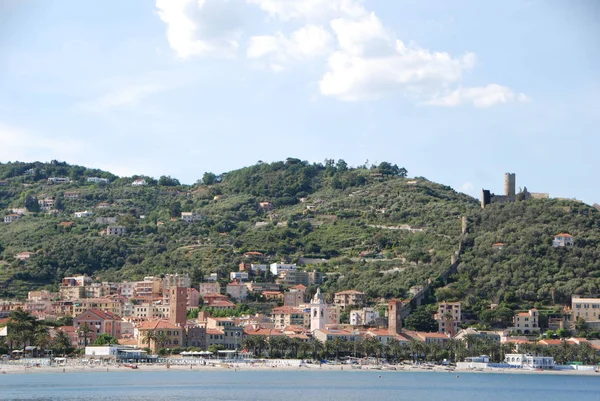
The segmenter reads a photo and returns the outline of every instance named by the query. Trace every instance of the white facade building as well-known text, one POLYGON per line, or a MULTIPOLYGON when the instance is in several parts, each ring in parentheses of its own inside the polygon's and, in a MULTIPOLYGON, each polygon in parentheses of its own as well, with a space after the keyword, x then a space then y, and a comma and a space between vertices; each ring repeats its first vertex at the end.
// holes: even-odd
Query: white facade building
POLYGON ((555 367, 555 363, 553 357, 539 356, 534 356, 527 354, 506 354, 504 362, 512 366, 521 368, 538 369, 552 369, 555 367))
POLYGON ((75 218, 81 218, 88 217, 92 216, 93 213, 88 211, 85 211, 81 212, 74 212, 75 218))
POLYGON ((271 273, 275 276, 278 276, 280 272, 285 271, 295 271, 296 269, 296 264, 287 264, 273 263, 270 265, 270 269, 271 273))

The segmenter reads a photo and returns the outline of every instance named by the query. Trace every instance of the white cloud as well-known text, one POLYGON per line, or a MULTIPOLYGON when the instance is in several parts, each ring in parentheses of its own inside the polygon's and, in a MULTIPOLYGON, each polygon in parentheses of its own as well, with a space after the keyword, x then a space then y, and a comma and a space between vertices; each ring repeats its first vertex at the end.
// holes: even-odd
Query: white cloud
POLYGON ((363 0, 246 0, 250 4, 258 5, 264 11, 268 13, 271 17, 286 21, 297 19, 307 21, 324 21, 341 16, 354 17, 358 17, 362 15, 366 12, 362 4, 363 0))
POLYGON ((476 107, 481 108, 485 108, 501 104, 515 102, 525 102, 530 100, 524 93, 516 93, 507 87, 495 84, 491 84, 481 87, 459 88, 443 96, 435 96, 430 100, 426 102, 426 104, 438 106, 458 106, 467 103, 471 103, 476 107))
POLYGON ((44 135, 37 134, 21 128, 6 124, 0 122, 0 149, 0 160, 22 161, 37 160, 63 159, 80 153, 84 148, 83 142, 69 138, 54 137, 50 138, 44 135))
POLYGON ((234 57, 239 46, 238 39, 240 35, 238 13, 239 1, 231 0, 156 0, 155 6, 158 10, 158 14, 167 26, 167 37, 169 44, 178 56, 182 58, 187 58, 191 56, 234 57))
POLYGON ((270 65, 272 69, 279 71, 284 68, 283 64, 290 60, 305 60, 324 55, 331 51, 332 37, 330 33, 321 27, 313 25, 308 25, 294 32, 288 37, 282 34, 257 36, 252 37, 247 51, 247 56, 254 59, 267 57, 271 60, 270 65))
POLYGON ((376 98, 386 93, 400 91, 416 96, 422 96, 427 93, 435 92, 461 80, 463 73, 474 66, 476 59, 474 54, 468 53, 458 58, 444 52, 434 52, 413 46, 407 47, 402 41, 395 39, 394 35, 385 29, 375 14, 371 14, 359 20, 337 19, 330 23, 337 38, 340 49, 330 56, 328 62, 328 70, 320 81, 320 90, 323 95, 349 101, 363 100, 376 98))

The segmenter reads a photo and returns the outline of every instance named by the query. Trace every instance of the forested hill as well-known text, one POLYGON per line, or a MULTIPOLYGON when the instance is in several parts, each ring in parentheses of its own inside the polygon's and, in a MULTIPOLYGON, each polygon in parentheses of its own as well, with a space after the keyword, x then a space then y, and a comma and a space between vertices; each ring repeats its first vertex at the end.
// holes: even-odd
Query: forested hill
POLYGON ((471 299, 472 303, 505 300, 529 302, 549 300, 551 287, 565 299, 570 292, 594 292, 600 284, 598 258, 599 211, 580 203, 550 200, 533 200, 503 205, 492 205, 481 211, 477 200, 421 177, 407 178, 407 170, 387 161, 375 166, 349 167, 343 160, 314 164, 291 158, 283 162, 261 163, 224 174, 204 173, 195 185, 185 186, 173 177, 115 177, 111 173, 58 163, 0 163, 0 209, 6 215, 27 207, 24 217, 0 228, 0 297, 23 296, 28 289, 54 285, 65 275, 87 274, 100 280, 139 279, 146 275, 189 272, 196 283, 206 274, 217 272, 223 280, 239 265, 247 251, 263 252, 268 262, 283 261, 298 262, 303 268, 327 273, 323 289, 329 292, 350 288, 365 291, 371 299, 382 297, 409 297, 408 288, 434 280, 449 267, 451 256, 463 239, 465 252, 457 275, 437 291, 438 297, 471 299), (568 250, 551 248, 552 235, 565 231, 575 235, 575 248, 568 250), (126 227, 126 234, 119 236, 100 235, 109 224, 126 227), (461 219, 466 214, 469 218, 469 233, 461 238, 461 219), (187 223, 181 220, 181 212, 196 212, 197 221, 187 223), (70 183, 52 184, 47 178, 68 176, 70 183), (14 257, 21 252, 33 252, 27 262, 14 257), (110 183, 88 182, 89 177, 107 178, 110 183), (90 211, 93 215, 76 219, 75 212, 90 211), (506 243, 501 251, 490 246, 496 242, 506 243), (131 185, 138 178, 147 185, 131 185), (102 218, 118 218, 116 224, 102 218))

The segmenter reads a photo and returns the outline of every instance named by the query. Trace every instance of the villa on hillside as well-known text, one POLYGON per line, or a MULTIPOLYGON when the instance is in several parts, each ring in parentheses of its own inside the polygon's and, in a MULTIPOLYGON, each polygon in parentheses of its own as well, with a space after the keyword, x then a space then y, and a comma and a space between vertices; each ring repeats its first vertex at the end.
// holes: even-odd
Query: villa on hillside
POLYGON ((567 247, 572 246, 574 245, 574 241, 573 236, 567 233, 560 233, 555 236, 553 242, 552 240, 552 245, 554 248, 561 247, 567 247))

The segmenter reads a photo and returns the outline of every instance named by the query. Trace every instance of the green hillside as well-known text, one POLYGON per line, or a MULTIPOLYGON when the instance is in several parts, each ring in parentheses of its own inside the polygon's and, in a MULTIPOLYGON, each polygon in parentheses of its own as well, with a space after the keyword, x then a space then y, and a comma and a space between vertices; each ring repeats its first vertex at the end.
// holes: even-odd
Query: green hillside
POLYGON ((0 210, 7 215, 14 208, 31 208, 20 220, 0 226, 0 297, 23 297, 30 288, 55 287, 60 277, 84 273, 102 280, 139 279, 146 275, 187 271, 197 283, 206 274, 217 272, 223 279, 239 265, 246 251, 264 252, 268 261, 310 262, 302 268, 326 273, 323 289, 330 292, 350 288, 365 291, 372 300, 381 297, 408 297, 409 288, 434 279, 439 299, 470 299, 472 306, 492 302, 549 302, 554 287, 556 302, 567 300, 572 292, 595 293, 600 283, 599 241, 599 211, 580 203, 550 200, 531 200, 481 209, 475 199, 421 177, 406 179, 407 170, 385 162, 377 166, 349 167, 343 160, 314 164, 290 158, 283 162, 261 163, 224 174, 205 173, 195 185, 187 186, 172 177, 146 178, 147 186, 131 186, 135 177, 119 178, 109 173, 61 163, 0 163, 0 179, 7 183, 0 187, 0 210), (463 240, 464 252, 457 274, 446 283, 435 279, 449 267, 451 256, 463 240), (99 235, 109 224, 96 221, 100 217, 118 217, 117 225, 126 227, 127 233, 119 237, 99 235), (574 234, 576 245, 571 250, 551 248, 552 235, 561 232, 574 234), (35 210, 39 200, 53 196, 55 213, 47 213, 35 210), (202 218, 189 224, 181 220, 181 212, 195 212, 202 218), (70 177, 70 184, 49 184, 47 177, 70 177), (469 218, 469 234, 461 237, 461 219, 466 214, 469 218), (35 252, 28 262, 15 259, 16 253, 35 252), (109 184, 87 182, 87 177, 109 178, 109 184), (91 211, 92 217, 75 218, 74 212, 91 211), (506 243, 501 252, 490 246, 495 242, 506 243), (78 199, 65 198, 64 192, 77 192, 78 199), (59 224, 73 222, 71 227, 59 224))

